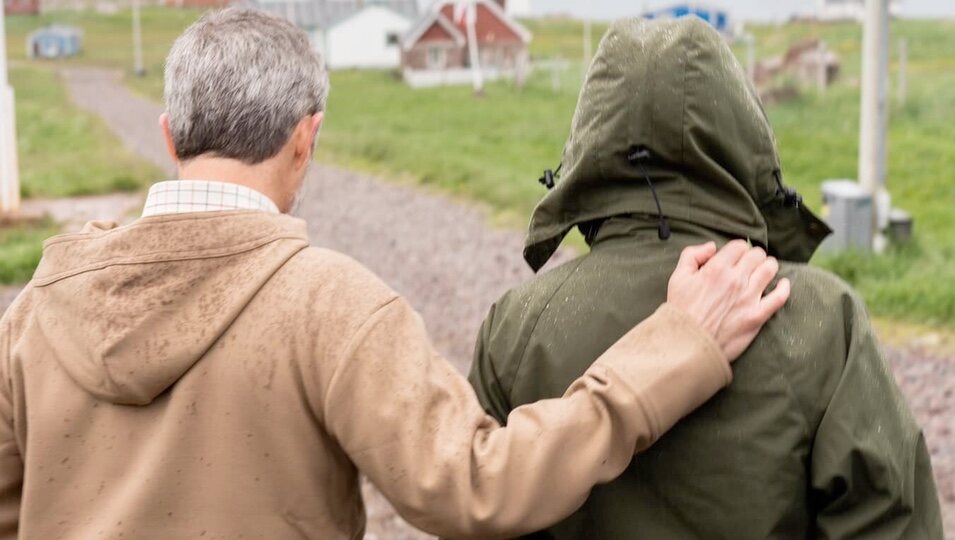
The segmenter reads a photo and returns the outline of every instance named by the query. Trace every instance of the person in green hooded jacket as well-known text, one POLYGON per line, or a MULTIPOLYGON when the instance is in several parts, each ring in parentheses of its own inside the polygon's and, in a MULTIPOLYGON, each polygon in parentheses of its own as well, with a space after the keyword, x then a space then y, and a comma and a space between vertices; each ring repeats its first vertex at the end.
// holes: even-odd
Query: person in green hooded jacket
POLYGON ((480 332, 470 379, 487 411, 503 422, 512 408, 561 394, 607 347, 666 300, 667 281, 684 247, 706 241, 749 240, 780 260, 780 276, 791 279, 791 301, 771 320, 737 364, 732 385, 669 432, 615 481, 595 488, 579 512, 535 537, 564 539, 869 538, 942 539, 940 509, 925 441, 882 356, 862 302, 848 286, 833 275, 805 264, 830 230, 803 205, 798 194, 784 185, 774 135, 754 88, 724 40, 705 23, 693 17, 668 21, 624 20, 614 23, 602 41, 585 82, 561 162, 564 174, 534 212, 523 256, 535 271, 540 270, 572 227, 580 228, 592 251, 507 293, 492 308, 480 332))

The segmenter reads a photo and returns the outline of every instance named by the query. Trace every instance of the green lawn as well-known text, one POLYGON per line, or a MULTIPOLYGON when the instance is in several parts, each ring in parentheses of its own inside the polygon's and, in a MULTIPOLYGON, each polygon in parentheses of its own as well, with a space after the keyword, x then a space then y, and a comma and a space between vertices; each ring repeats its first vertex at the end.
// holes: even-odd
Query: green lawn
POLYGON ((161 177, 161 173, 153 166, 131 155, 98 118, 77 109, 70 101, 55 71, 44 67, 17 66, 11 70, 11 80, 17 96, 16 103, 18 151, 21 174, 21 191, 24 197, 60 197, 137 190, 161 177))
POLYGON ((48 221, 12 227, 0 225, 0 284, 6 285, 20 283, 29 280, 41 257, 43 240, 59 232, 56 225, 48 221))

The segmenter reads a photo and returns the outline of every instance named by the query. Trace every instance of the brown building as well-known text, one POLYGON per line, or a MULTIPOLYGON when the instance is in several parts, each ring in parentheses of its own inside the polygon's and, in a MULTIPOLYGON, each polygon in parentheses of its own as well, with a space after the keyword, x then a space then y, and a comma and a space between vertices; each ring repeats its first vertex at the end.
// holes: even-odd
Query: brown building
MULTIPOLYGON (((402 65, 406 81, 413 86, 432 86, 444 84, 464 84, 470 81, 470 43, 468 38, 467 15, 464 9, 459 9, 454 0, 439 0, 419 21, 402 42, 402 65)), ((486 78, 491 79, 514 76, 527 69, 528 57, 528 46, 532 37, 529 31, 505 13, 504 0, 475 0, 475 32, 480 66, 486 78)))
POLYGON ((38 15, 40 11, 40 0, 4 0, 4 14, 9 15, 25 14, 38 15))

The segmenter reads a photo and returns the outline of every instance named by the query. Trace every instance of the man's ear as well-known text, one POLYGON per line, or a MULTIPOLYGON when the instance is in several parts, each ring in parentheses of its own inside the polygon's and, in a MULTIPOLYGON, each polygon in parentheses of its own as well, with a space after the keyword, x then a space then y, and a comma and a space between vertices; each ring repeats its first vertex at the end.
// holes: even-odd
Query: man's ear
POLYGON ((178 163, 178 157, 170 127, 168 113, 164 112, 159 116, 159 125, 166 145, 167 153, 174 162, 178 163))
POLYGON ((308 145, 310 155, 316 147, 317 140, 324 118, 324 112, 318 112, 310 117, 310 125, 308 145))
POLYGON ((312 141, 314 146, 314 141, 317 137, 324 119, 324 112, 319 112, 311 116, 312 124, 312 141))
POLYGON ((317 137, 324 118, 324 112, 319 112, 304 119, 299 125, 296 131, 295 138, 296 142, 295 147, 295 162, 296 168, 303 166, 311 159, 317 137))

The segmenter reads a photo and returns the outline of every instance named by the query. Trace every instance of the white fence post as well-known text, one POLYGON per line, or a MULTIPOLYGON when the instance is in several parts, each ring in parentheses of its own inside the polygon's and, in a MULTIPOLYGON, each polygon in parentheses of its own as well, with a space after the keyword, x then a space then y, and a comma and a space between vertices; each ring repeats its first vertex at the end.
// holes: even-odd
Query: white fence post
POLYGON ((9 83, 7 68, 5 22, 4 11, 0 8, 0 214, 14 214, 19 211, 20 197, 20 189, 17 159, 14 99, 14 92, 9 83))
POLYGON ((898 74, 897 96, 898 104, 903 105, 907 102, 908 86, 907 68, 908 64, 908 45, 906 39, 901 39, 899 45, 898 74))

